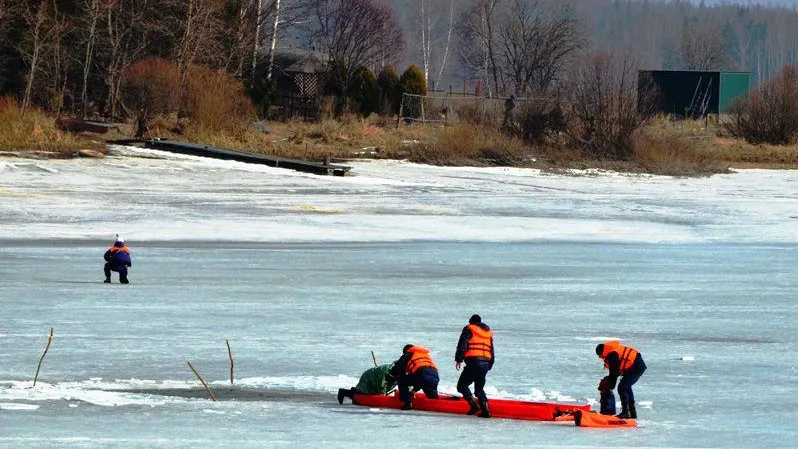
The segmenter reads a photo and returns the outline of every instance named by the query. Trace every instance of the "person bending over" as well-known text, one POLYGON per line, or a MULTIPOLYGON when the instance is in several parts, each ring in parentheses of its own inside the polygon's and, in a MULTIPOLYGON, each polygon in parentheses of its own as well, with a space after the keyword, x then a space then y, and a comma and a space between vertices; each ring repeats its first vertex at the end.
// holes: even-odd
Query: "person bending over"
POLYGON ((403 403, 402 410, 412 410, 412 403, 411 388, 415 391, 422 390, 429 399, 438 399, 437 389, 439 381, 439 376, 437 367, 431 358, 429 350, 419 346, 408 344, 403 347, 403 355, 395 362, 390 374, 398 380, 399 397, 403 403))
POLYGON ((618 392, 622 408, 622 412, 616 417, 628 419, 636 419, 635 399, 632 387, 639 379, 646 370, 646 365, 640 353, 634 348, 623 345, 618 340, 612 340, 596 346, 596 353, 604 362, 605 368, 609 370, 609 374, 602 379, 599 386, 599 391, 610 392, 614 389, 619 375, 622 379, 618 385, 618 392))
POLYGON ((349 389, 339 389, 337 396, 339 404, 343 404, 344 398, 354 399, 354 394, 373 395, 386 395, 397 385, 397 381, 390 373, 393 363, 376 366, 367 370, 362 373, 356 386, 349 389))

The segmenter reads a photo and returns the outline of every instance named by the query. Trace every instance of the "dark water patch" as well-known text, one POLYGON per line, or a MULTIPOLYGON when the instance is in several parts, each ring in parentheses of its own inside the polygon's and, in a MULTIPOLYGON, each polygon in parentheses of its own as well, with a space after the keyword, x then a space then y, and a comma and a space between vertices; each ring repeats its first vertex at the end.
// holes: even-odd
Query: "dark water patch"
MULTIPOLYGON (((331 393, 317 391, 257 388, 247 387, 228 387, 224 388, 212 387, 212 391, 219 401, 266 402, 310 403, 335 401, 335 396, 331 393)), ((174 397, 178 397, 186 399, 210 399, 207 391, 201 387, 196 388, 173 388, 169 389, 157 388, 122 389, 101 390, 112 392, 174 397)))

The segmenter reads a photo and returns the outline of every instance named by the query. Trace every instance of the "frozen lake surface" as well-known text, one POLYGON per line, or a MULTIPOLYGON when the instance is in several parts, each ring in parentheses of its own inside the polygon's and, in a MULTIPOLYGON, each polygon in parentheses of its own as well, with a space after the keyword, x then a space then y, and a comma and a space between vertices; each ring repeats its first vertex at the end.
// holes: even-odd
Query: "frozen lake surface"
POLYGON ((542 174, 533 170, 428 167, 392 161, 352 163, 354 177, 327 178, 262 167, 115 146, 112 157, 101 160, 33 161, 0 158, 0 447, 369 447, 408 444, 425 447, 798 447, 798 305, 798 172, 754 170, 696 180, 583 172, 576 176, 542 174), (635 388, 640 418, 637 430, 590 431, 565 424, 496 420, 338 405, 333 392, 354 385, 374 352, 381 363, 398 357, 405 342, 429 347, 441 371, 441 390, 454 393, 457 376, 452 358, 459 331, 472 313, 478 313, 496 330, 497 362, 488 379, 488 396, 534 400, 595 401, 602 367, 592 348, 605 338, 618 337, 641 350, 650 368, 635 388), (102 284, 102 254, 118 232, 128 240, 134 260, 130 285, 102 284), (221 401, 211 402, 185 362, 189 361, 208 379, 221 401), (35 388, 30 387, 51 326, 56 334, 35 388), (226 339, 235 357, 235 386, 230 386, 226 339))

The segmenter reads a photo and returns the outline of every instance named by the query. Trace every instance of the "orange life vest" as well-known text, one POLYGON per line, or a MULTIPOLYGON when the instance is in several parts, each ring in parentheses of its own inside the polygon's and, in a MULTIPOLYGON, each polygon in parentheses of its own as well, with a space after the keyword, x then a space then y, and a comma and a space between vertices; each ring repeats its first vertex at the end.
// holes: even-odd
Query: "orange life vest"
POLYGON ((623 345, 618 341, 616 340, 612 341, 604 342, 604 349, 601 356, 604 361, 605 368, 609 369, 609 365, 606 361, 606 357, 613 352, 617 352, 620 359, 620 373, 622 374, 631 368, 638 354, 636 349, 623 345))
POLYGON ((432 360, 429 354, 429 350, 419 346, 414 346, 407 350, 412 355, 406 366, 405 373, 407 375, 411 375, 420 369, 426 367, 431 367, 437 370, 437 367, 432 360))
POLYGON ((477 357, 488 359, 492 358, 491 352, 493 332, 474 324, 467 325, 467 327, 471 333, 471 337, 468 341, 467 349, 464 355, 464 358, 477 357))
POLYGON ((127 246, 121 247, 111 246, 109 249, 112 255, 113 254, 117 252, 122 252, 130 254, 129 253, 129 249, 127 246))

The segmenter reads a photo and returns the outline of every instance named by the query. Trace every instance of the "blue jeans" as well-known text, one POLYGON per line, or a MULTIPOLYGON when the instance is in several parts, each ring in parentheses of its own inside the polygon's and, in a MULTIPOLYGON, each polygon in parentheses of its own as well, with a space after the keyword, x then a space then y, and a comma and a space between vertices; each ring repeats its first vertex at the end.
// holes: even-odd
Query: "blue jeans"
POLYGON ((489 369, 488 361, 482 362, 466 363, 465 367, 462 372, 457 384, 457 391, 461 393, 464 399, 470 401, 474 395, 481 401, 488 401, 484 391, 484 387, 486 382, 486 376, 489 369), (473 396, 469 388, 472 383, 474 384, 474 394, 473 396))
POLYGON ((402 402, 408 402, 410 398, 409 393, 409 388, 421 389, 428 398, 433 399, 438 399, 437 387, 439 382, 439 376, 438 371, 430 367, 424 367, 415 372, 414 374, 401 377, 398 382, 399 397, 402 402))
POLYGON ((646 366, 640 358, 640 362, 634 371, 628 372, 623 375, 618 385, 618 392, 622 406, 627 406, 635 401, 634 395, 632 387, 639 379, 646 370, 646 366))
POLYGON ((106 263, 104 267, 104 271, 106 279, 110 279, 111 275, 111 270, 119 273, 120 282, 127 279, 127 266, 123 265, 119 265, 108 263, 106 263))

